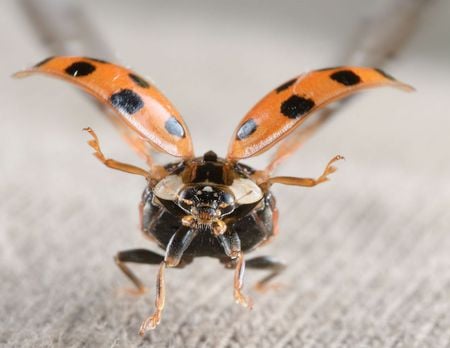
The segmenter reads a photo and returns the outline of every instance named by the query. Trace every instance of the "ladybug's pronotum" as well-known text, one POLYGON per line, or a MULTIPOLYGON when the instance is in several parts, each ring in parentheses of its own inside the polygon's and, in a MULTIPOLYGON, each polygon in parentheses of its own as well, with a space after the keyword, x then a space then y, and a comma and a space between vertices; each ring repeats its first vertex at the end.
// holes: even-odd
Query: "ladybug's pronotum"
POLYGON ((266 269, 271 272, 256 284, 258 288, 264 288, 268 282, 284 269, 284 264, 271 257, 255 257, 245 261, 244 255, 272 239, 277 233, 278 212, 270 188, 275 183, 298 186, 311 187, 327 181, 328 175, 337 170, 331 165, 342 157, 337 155, 328 163, 323 173, 317 179, 280 176, 272 176, 273 169, 294 151, 305 135, 320 124, 297 129, 315 111, 334 101, 352 94, 362 89, 381 86, 391 86, 409 90, 413 88, 396 80, 379 69, 360 67, 339 67, 317 70, 299 76, 279 86, 262 99, 240 122, 231 140, 228 153, 224 159, 210 151, 199 157, 195 157, 189 131, 183 119, 165 96, 144 79, 130 70, 101 60, 83 57, 51 57, 16 75, 20 77, 35 73, 42 73, 61 78, 78 85, 112 109, 111 118, 120 129, 128 143, 146 160, 149 168, 143 169, 107 158, 103 155, 96 135, 92 129, 86 128, 93 138, 88 144, 95 150, 95 156, 107 166, 114 169, 143 176, 148 181, 140 204, 141 228, 143 233, 157 244, 165 253, 161 254, 145 249, 129 250, 118 253, 115 258, 117 265, 136 286, 138 293, 144 293, 146 288, 125 263, 140 263, 160 265, 156 282, 156 307, 154 313, 143 322, 140 328, 141 335, 159 325, 165 301, 165 269, 188 265, 195 257, 204 256, 213 257, 235 272, 233 290, 234 300, 246 307, 251 307, 251 300, 242 293, 244 268, 266 269), (240 160, 261 154, 282 140, 296 128, 288 142, 284 141, 265 170, 256 170, 240 162, 240 160), (153 163, 149 149, 161 151, 178 158, 175 162, 163 166, 153 163))

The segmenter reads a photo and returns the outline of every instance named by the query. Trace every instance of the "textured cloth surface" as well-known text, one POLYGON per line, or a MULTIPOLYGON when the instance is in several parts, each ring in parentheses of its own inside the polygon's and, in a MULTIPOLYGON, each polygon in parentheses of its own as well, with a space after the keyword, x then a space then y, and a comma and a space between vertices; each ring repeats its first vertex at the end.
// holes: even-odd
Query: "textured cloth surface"
MULTIPOLYGON (((274 186, 281 216, 279 238, 251 255, 274 255, 288 262, 290 267, 276 280, 283 286, 277 291, 258 295, 250 287, 264 273, 250 270, 246 273, 246 289, 256 302, 252 312, 232 303, 232 274, 213 259, 199 259, 183 270, 167 270, 167 302, 160 327, 142 338, 136 335, 141 321, 152 312, 156 266, 133 266, 152 291, 138 299, 122 294, 119 289, 131 286, 111 260, 117 251, 135 248, 156 248, 139 234, 137 207, 145 182, 140 178, 106 169, 92 157, 80 129, 89 125, 97 131, 106 155, 125 162, 140 163, 93 104, 73 87, 54 80, 39 78, 16 81, 7 78, 12 72, 46 57, 46 52, 38 45, 13 0, 1 2, 0 43, 4 56, 0 67, 2 108, 0 135, 0 347, 15 347, 450 347, 450 188, 449 113, 450 49, 448 43, 450 2, 436 0, 422 18, 416 36, 386 70, 418 88, 414 95, 388 89, 366 92, 320 132, 278 172, 283 175, 317 176, 331 157, 339 152, 347 157, 328 183, 312 189, 274 186)), ((358 26, 358 21, 367 9, 363 2, 346 0, 330 7, 331 2, 319 1, 310 4, 287 0, 281 8, 268 2, 250 1, 241 4, 200 2, 175 8, 165 3, 136 2, 135 6, 106 1, 84 2, 92 18, 117 51, 118 61, 131 66, 143 75, 150 75, 180 110, 191 130, 197 154, 212 149, 223 155, 235 125, 258 98, 287 79, 309 69, 336 65, 334 59, 358 26)), ((267 161, 267 155, 248 162, 260 168, 267 161)))

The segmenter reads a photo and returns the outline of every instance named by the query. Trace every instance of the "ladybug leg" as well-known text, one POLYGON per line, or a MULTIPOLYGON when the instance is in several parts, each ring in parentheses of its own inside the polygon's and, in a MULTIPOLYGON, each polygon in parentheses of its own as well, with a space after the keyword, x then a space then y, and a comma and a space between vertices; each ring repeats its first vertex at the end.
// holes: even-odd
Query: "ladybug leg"
POLYGON ((160 262, 164 260, 164 256, 158 254, 152 251, 144 249, 134 249, 130 250, 118 252, 114 259, 117 265, 121 270, 133 283, 137 289, 129 289, 128 292, 134 295, 141 295, 147 292, 149 288, 146 288, 142 282, 125 264, 126 262, 146 264, 160 264, 160 262))
POLYGON ((277 276, 285 270, 287 266, 285 263, 274 258, 269 256, 260 256, 251 259, 247 261, 247 266, 248 268, 264 270, 270 270, 271 272, 266 276, 256 283, 254 287, 256 291, 264 292, 272 288, 278 287, 273 285, 268 284, 271 280, 277 276))
POLYGON ((236 303, 240 304, 245 307, 252 309, 253 305, 251 298, 246 296, 242 294, 243 283, 243 279, 245 270, 245 262, 244 255, 241 250, 236 259, 236 264, 234 278, 234 296, 236 303))
POLYGON ((236 259, 241 250, 241 242, 239 237, 237 233, 233 231, 232 233, 225 233, 217 236, 221 245, 223 248, 226 255, 232 259, 236 259))
POLYGON ((218 236, 217 237, 224 250, 225 254, 232 260, 228 259, 225 263, 225 267, 235 269, 234 282, 234 291, 233 293, 236 303, 238 303, 245 307, 252 308, 252 299, 242 294, 243 282, 243 278, 245 270, 245 262, 244 255, 241 250, 241 242, 237 232, 231 231, 218 236))
POLYGON ((335 162, 344 159, 344 157, 340 155, 337 155, 330 160, 327 165, 322 175, 315 179, 311 178, 302 178, 283 176, 273 177, 268 179, 267 182, 270 186, 270 184, 278 183, 288 185, 300 186, 307 187, 312 187, 324 182, 329 181, 328 176, 336 171, 336 167, 331 165, 335 162))
POLYGON ((151 169, 155 165, 153 159, 150 154, 152 150, 148 143, 144 141, 141 137, 134 132, 129 129, 122 121, 113 114, 109 108, 104 108, 106 112, 111 114, 110 120, 111 118, 117 127, 116 127, 120 132, 125 141, 131 146, 136 153, 144 159, 151 169))
POLYGON ((129 135, 123 135, 124 138, 127 143, 132 147, 134 151, 146 161, 147 165, 151 168, 154 166, 154 162, 152 157, 149 154, 151 150, 147 147, 146 148, 145 144, 136 137, 133 137, 129 135))
POLYGON ((114 169, 129 173, 143 176, 150 179, 150 172, 135 166, 116 161, 112 159, 107 159, 102 152, 99 143, 98 138, 96 134, 90 127, 83 129, 86 131, 94 138, 87 143, 95 150, 94 155, 96 157, 104 164, 108 167, 114 169))
POLYGON ((163 310, 165 302, 165 275, 164 277, 166 265, 165 261, 161 261, 157 277, 156 285, 156 289, 155 310, 152 316, 148 317, 140 326, 139 334, 142 336, 144 335, 146 331, 153 329, 160 323, 162 310, 163 310))
POLYGON ((157 277, 156 288, 155 311, 151 316, 144 320, 140 328, 139 333, 142 337, 146 331, 154 329, 160 323, 161 317, 165 302, 165 267, 174 267, 181 266, 180 262, 185 251, 189 246, 197 234, 197 231, 183 226, 173 235, 167 246, 166 253, 163 261, 161 261, 157 277))

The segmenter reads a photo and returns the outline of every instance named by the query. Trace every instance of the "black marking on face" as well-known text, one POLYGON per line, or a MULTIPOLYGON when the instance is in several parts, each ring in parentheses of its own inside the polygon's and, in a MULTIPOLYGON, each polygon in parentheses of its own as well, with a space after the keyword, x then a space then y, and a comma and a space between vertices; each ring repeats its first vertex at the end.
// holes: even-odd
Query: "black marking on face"
POLYGON ((180 138, 186 137, 185 136, 185 132, 183 127, 179 122, 174 116, 171 116, 165 123, 165 128, 167 131, 169 133, 180 138))
POLYGON ((49 57, 41 61, 34 65, 34 67, 39 67, 45 64, 54 58, 54 56, 50 56, 52 57, 49 57))
POLYGON ((109 62, 105 60, 95 58, 89 57, 83 57, 86 59, 96 62, 104 64, 109 64, 109 62))
POLYGON ((379 74, 388 79, 394 81, 396 81, 396 79, 392 76, 381 69, 377 68, 373 69, 379 73, 379 74))
POLYGON ((110 100, 113 107, 114 107, 122 113, 125 113, 131 115, 135 113, 141 109, 144 105, 142 98, 136 93, 129 89, 123 89, 118 92, 111 95, 110 100))
POLYGON ((285 116, 291 119, 296 119, 307 113, 309 111, 315 106, 315 102, 311 99, 302 97, 297 95, 293 95, 283 102, 280 109, 281 113, 285 116))
POLYGON ((279 93, 287 89, 294 84, 297 80, 297 78, 294 78, 284 83, 275 89, 276 92, 279 93))
POLYGON ((131 73, 129 73, 129 76, 131 80, 139 86, 143 88, 149 88, 150 86, 150 85, 146 80, 139 76, 135 74, 131 73))
POLYGON ((257 127, 257 125, 253 119, 249 119, 241 126, 237 132, 236 137, 237 140, 242 140, 248 137, 256 131, 257 127))
POLYGON ((73 76, 74 77, 79 77, 86 76, 92 73, 96 70, 95 66, 87 62, 79 61, 81 62, 75 62, 65 69, 65 72, 69 75, 73 76))
POLYGON ((334 73, 330 75, 330 78, 335 81, 346 86, 350 86, 355 85, 361 82, 361 78, 351 70, 342 70, 334 73))

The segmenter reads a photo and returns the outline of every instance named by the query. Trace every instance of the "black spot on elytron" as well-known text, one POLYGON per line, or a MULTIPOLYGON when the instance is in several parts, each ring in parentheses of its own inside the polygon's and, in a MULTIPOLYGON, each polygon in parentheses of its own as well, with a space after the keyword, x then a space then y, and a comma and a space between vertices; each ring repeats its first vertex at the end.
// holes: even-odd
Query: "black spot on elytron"
POLYGON ((169 133, 180 138, 186 137, 185 136, 185 132, 183 127, 179 122, 174 116, 171 116, 165 123, 165 128, 167 131, 169 133))
POLYGON ((150 86, 150 85, 146 80, 139 76, 135 74, 131 73, 129 73, 129 76, 133 82, 134 82, 139 86, 143 88, 149 88, 150 86))
POLYGON ((256 131, 257 127, 257 125, 253 119, 249 119, 243 124, 242 125, 237 132, 236 137, 237 140, 242 140, 248 137, 256 131))
POLYGON ((341 66, 337 66, 335 67, 331 67, 314 70, 317 72, 327 71, 331 70, 340 69, 343 67, 341 66))
POLYGON ((104 64, 109 64, 109 62, 105 60, 95 58, 89 57, 83 57, 86 59, 96 62, 104 64))
POLYGON ((34 67, 39 67, 45 64, 54 58, 54 56, 50 56, 52 57, 49 57, 41 61, 34 65, 34 67))
POLYGON ((120 91, 111 95, 110 100, 112 106, 122 113, 125 113, 131 115, 135 113, 141 109, 144 105, 141 97, 137 94, 131 90, 127 89, 124 89, 120 91))
POLYGON ((73 76, 74 77, 79 77, 86 76, 92 73, 96 70, 95 66, 87 62, 79 61, 81 62, 75 62, 65 69, 65 72, 69 75, 73 76))
POLYGON ((297 78, 294 78, 284 83, 275 89, 276 92, 278 93, 282 92, 282 91, 287 89, 297 81, 297 78))
POLYGON ((396 81, 396 79, 392 76, 381 69, 377 68, 373 69, 378 72, 381 75, 386 78, 390 80, 396 81))
POLYGON ((350 86, 355 85, 361 82, 361 78, 351 70, 342 70, 334 73, 330 75, 330 78, 337 82, 342 84, 346 86, 350 86))
POLYGON ((315 106, 315 102, 311 99, 295 95, 293 95, 283 102, 280 109, 281 113, 285 116, 291 119, 296 119, 307 113, 309 111, 315 106))

